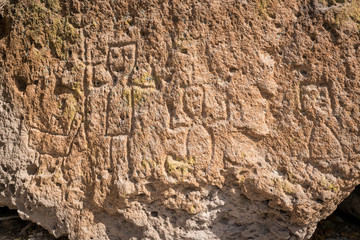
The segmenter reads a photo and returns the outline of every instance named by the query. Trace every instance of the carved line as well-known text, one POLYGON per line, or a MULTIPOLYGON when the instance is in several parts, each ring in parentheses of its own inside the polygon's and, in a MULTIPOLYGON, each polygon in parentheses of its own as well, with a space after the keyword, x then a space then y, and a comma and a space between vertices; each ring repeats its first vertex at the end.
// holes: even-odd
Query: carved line
POLYGON ((112 88, 108 94, 107 98, 106 111, 106 118, 105 122, 106 120, 105 127, 105 136, 108 136, 109 120, 109 116, 110 104, 111 100, 110 102, 112 92, 112 88))

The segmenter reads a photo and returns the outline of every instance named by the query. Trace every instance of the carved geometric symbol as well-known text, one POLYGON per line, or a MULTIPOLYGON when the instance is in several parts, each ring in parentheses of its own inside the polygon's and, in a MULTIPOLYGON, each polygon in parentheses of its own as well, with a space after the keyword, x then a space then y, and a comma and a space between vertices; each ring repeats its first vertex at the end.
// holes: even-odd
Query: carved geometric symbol
POLYGON ((133 70, 135 63, 136 45, 134 44, 124 46, 120 47, 111 47, 109 51, 108 64, 111 73, 115 79, 115 83, 120 81, 124 84, 126 84, 129 76, 133 70))

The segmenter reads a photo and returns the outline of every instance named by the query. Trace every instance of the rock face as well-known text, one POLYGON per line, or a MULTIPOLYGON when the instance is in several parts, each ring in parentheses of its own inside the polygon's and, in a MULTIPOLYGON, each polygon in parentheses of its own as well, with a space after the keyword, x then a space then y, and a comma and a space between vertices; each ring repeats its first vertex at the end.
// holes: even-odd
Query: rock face
POLYGON ((359 109, 360 93, 360 8, 359 1, 292 0, 284 1, 216 0, 192 1, 130 0, 13 0, 3 8, 0 27, 0 205, 17 209, 21 217, 40 224, 56 236, 68 235, 71 239, 308 239, 312 234, 318 221, 328 216, 336 207, 360 182, 360 113, 359 109))

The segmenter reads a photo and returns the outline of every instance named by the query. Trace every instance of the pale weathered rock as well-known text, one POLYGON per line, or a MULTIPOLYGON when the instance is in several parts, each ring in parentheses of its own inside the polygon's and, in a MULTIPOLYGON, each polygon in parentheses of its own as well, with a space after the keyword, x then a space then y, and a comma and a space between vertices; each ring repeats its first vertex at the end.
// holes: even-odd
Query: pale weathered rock
POLYGON ((360 89, 359 1, 265 1, 229 0, 223 1, 89 0, 23 0, 5 5, 0 22, 0 205, 17 209, 21 217, 37 223, 56 236, 68 235, 70 239, 308 239, 314 232, 317 222, 329 215, 360 181, 359 93, 360 89))

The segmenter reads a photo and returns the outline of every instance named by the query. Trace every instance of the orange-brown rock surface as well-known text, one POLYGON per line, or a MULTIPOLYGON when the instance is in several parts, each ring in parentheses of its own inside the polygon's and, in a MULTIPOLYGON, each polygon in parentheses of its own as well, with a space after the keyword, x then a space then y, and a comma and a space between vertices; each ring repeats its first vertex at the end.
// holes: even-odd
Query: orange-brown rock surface
POLYGON ((21 217, 36 222, 56 236, 68 235, 70 239, 305 239, 312 235, 318 221, 328 216, 336 207, 360 182, 360 104, 360 4, 359 0, 286 0, 183 0, 90 0, 11 0, 2 8, 0 26, 0 205, 17 209, 21 217))

